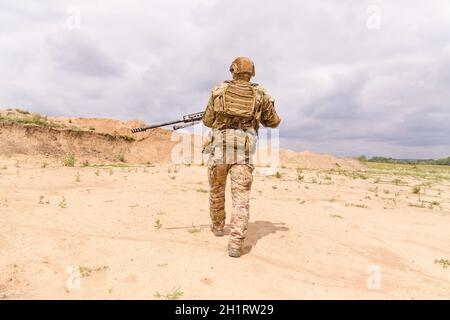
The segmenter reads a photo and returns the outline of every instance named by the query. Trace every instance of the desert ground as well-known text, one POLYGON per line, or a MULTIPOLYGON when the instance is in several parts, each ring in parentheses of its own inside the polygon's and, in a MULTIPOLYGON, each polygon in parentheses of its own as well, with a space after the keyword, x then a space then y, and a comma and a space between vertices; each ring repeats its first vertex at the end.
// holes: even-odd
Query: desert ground
POLYGON ((365 171, 311 170, 280 168, 279 174, 267 176, 256 170, 251 202, 251 220, 243 256, 239 259, 228 258, 226 250, 227 237, 217 238, 209 231, 208 192, 205 166, 139 165, 65 167, 56 161, 15 156, 0 159, 0 297, 4 299, 80 299, 165 299, 170 298, 193 299, 347 299, 446 299, 450 298, 449 237, 450 215, 450 186, 447 174, 423 172, 423 177, 412 176, 399 170, 375 169, 365 171), (78 287, 70 283, 76 269, 81 271, 78 287))
MULTIPOLYGON (((280 165, 275 173, 270 173, 263 167, 256 167, 251 199, 250 223, 242 257, 238 259, 228 257, 226 249, 229 231, 227 226, 225 237, 214 237, 209 229, 208 185, 205 165, 180 164, 131 161, 134 145, 145 141, 119 141, 121 151, 128 153, 119 161, 86 161, 94 155, 63 154, 63 146, 81 152, 85 149, 75 142, 86 134, 94 137, 95 133, 57 131, 37 123, 21 123, 3 122, 0 145, 0 299, 450 299, 450 168, 442 166, 425 166, 347 163, 329 156, 305 155, 310 161, 280 165), (29 140, 21 147, 20 139, 31 139, 27 132, 33 132, 33 137, 58 135, 53 146, 29 140), (334 162, 334 166, 320 165, 319 160, 334 162)), ((101 146, 102 135, 98 132, 93 148, 101 146)))

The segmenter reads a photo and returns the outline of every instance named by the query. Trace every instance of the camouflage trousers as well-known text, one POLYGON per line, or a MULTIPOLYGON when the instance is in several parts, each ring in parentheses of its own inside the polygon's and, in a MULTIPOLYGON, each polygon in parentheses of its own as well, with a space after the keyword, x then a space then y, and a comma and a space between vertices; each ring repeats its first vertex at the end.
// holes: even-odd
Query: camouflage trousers
POLYGON ((240 248, 245 238, 249 219, 249 204, 250 192, 253 179, 252 173, 254 168, 252 165, 244 164, 213 164, 208 167, 208 173, 210 188, 210 214, 213 226, 217 230, 223 230, 225 223, 226 216, 225 209, 225 190, 228 173, 230 176, 232 200, 231 225, 231 232, 229 241, 229 245, 233 247, 240 248))

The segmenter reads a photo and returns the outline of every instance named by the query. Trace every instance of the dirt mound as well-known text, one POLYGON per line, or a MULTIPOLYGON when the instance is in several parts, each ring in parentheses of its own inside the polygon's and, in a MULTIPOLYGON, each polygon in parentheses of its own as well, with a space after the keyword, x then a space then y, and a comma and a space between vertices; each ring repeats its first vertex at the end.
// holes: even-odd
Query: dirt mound
POLYGON ((357 170, 364 169, 365 165, 359 161, 355 159, 345 158, 338 158, 334 156, 325 154, 320 154, 314 153, 309 151, 297 152, 290 150, 280 149, 280 161, 283 165, 288 166, 294 166, 311 169, 315 168, 322 169, 336 169, 357 170))
POLYGON ((49 117, 17 109, 0 110, 0 153, 4 155, 24 154, 29 155, 42 155, 54 157, 63 157, 73 153, 79 161, 88 161, 93 164, 105 162, 127 162, 131 163, 168 162, 170 158, 170 151, 175 143, 170 141, 170 131, 158 129, 139 134, 138 138, 133 137, 130 132, 131 128, 144 125, 142 121, 134 121, 122 122, 115 120, 101 119, 64 118, 49 117))
MULTIPOLYGON (((63 157, 73 153, 79 161, 88 161, 93 164, 109 162, 146 163, 167 163, 171 161, 174 148, 180 141, 172 141, 172 131, 158 128, 134 135, 131 134, 131 129, 145 125, 143 121, 135 120, 124 122, 111 119, 64 117, 50 117, 17 109, 0 110, 0 153, 6 155, 22 154, 29 155, 42 155, 54 157, 63 157)), ((352 159, 342 159, 329 155, 323 155, 305 151, 300 153, 289 150, 279 149, 279 155, 280 165, 294 167, 328 169, 335 168, 350 169, 361 169, 365 166, 359 161, 352 159)), ((200 154, 201 137, 195 137, 199 139, 194 146, 194 139, 190 140, 195 154, 200 154)), ((193 162, 198 163, 197 158, 193 162)))
POLYGON ((50 120, 61 124, 68 127, 73 126, 87 130, 94 131, 100 133, 105 133, 113 135, 125 135, 123 136, 131 135, 130 130, 132 128, 145 126, 144 122, 140 120, 134 120, 123 122, 118 120, 110 119, 88 118, 61 117, 49 117, 50 120))

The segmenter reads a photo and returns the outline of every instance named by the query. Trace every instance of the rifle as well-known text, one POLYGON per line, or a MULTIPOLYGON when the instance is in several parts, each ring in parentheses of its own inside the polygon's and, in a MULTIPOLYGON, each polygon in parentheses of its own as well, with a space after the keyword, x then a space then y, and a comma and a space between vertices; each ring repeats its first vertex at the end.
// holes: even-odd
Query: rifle
POLYGON ((149 126, 145 127, 136 128, 132 129, 132 133, 142 132, 151 129, 179 123, 185 123, 181 125, 175 125, 173 126, 173 130, 177 130, 179 129, 188 127, 197 124, 203 118, 204 112, 199 112, 197 113, 190 114, 183 116, 182 120, 177 120, 149 126))

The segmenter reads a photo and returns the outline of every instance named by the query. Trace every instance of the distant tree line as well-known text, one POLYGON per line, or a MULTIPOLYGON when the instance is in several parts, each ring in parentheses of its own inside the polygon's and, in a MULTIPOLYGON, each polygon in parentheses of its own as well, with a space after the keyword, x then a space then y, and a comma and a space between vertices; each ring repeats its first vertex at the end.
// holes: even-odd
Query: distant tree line
POLYGON ((437 165, 450 165, 450 156, 446 158, 436 159, 396 159, 388 157, 383 157, 379 156, 371 157, 370 159, 363 155, 356 158, 361 161, 383 163, 406 164, 414 164, 437 165))

